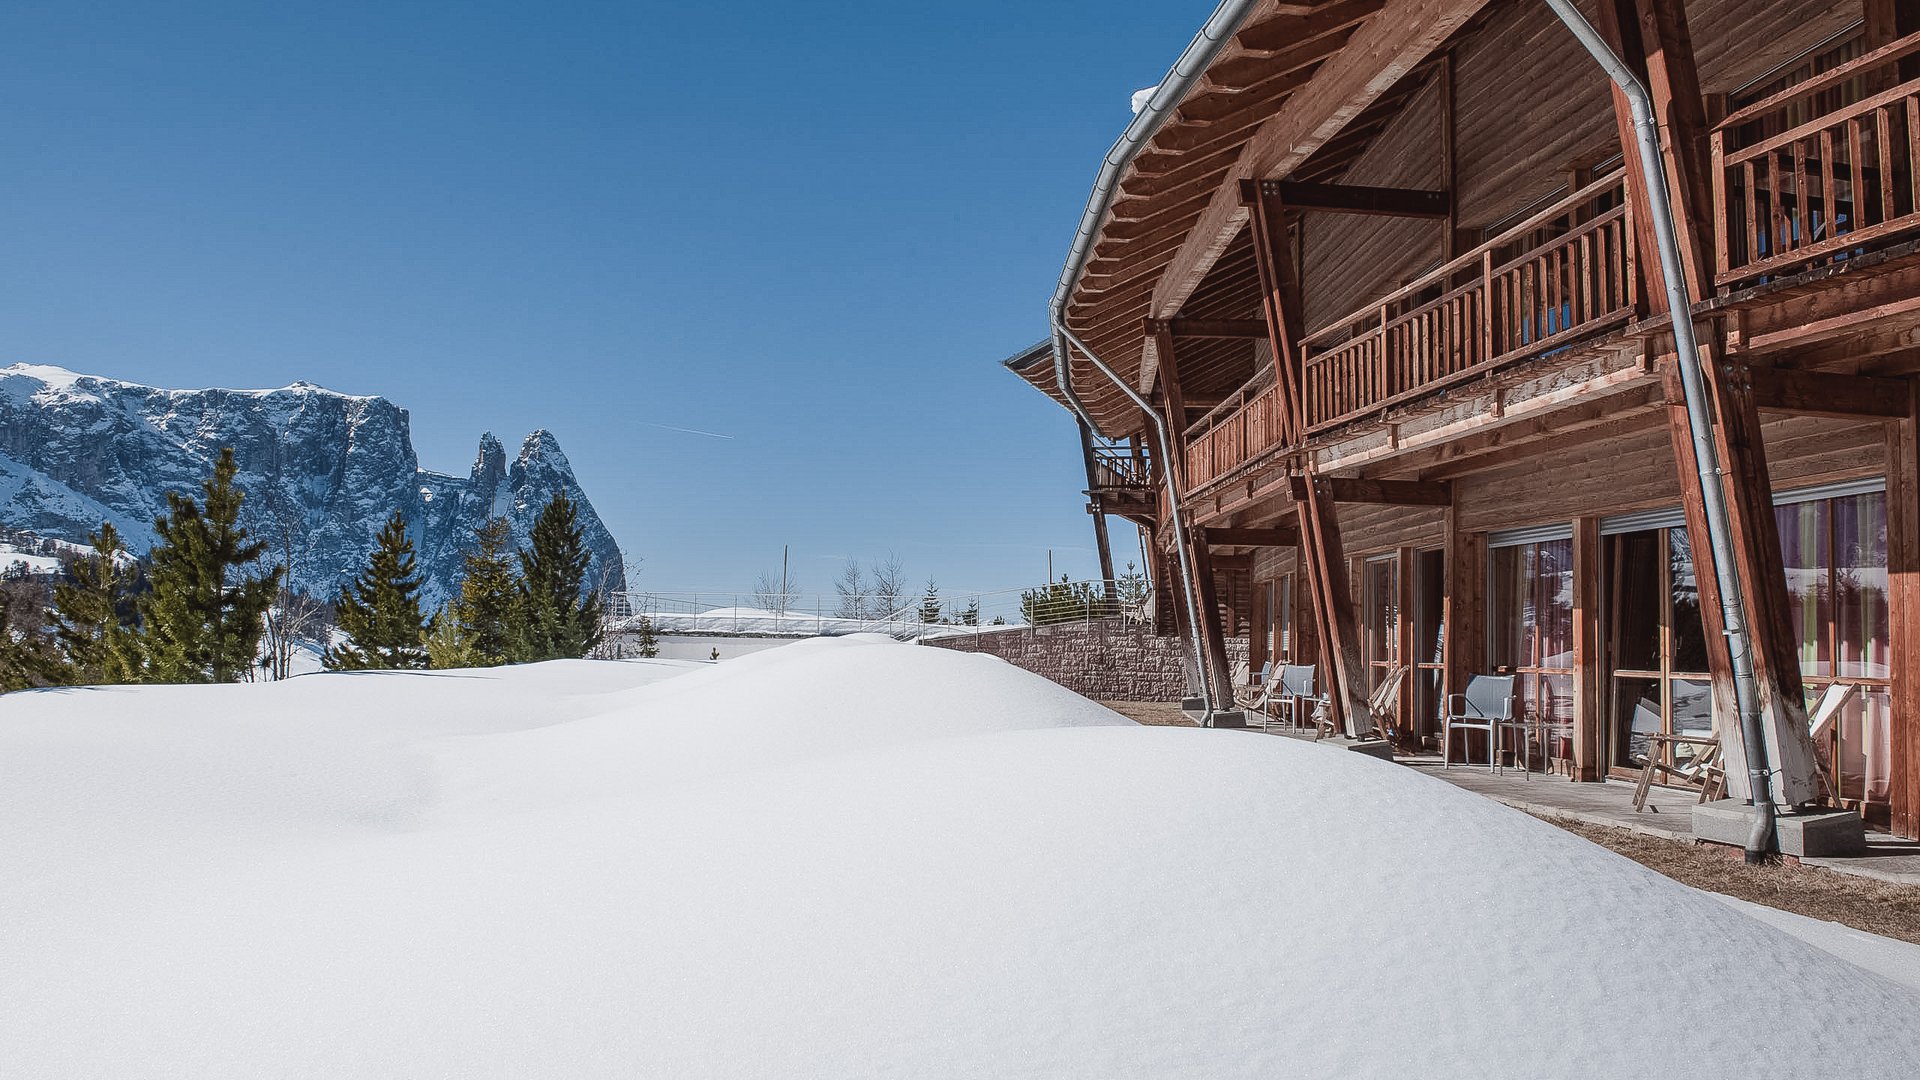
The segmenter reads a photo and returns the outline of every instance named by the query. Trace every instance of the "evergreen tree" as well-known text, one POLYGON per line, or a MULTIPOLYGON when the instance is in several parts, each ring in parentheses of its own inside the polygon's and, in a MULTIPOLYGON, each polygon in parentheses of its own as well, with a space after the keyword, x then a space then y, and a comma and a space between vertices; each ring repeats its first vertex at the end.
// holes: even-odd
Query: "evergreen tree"
POLYGON ((936 580, 929 578, 919 611, 919 616, 922 623, 927 624, 940 622, 942 607, 936 580))
POLYGON ((971 599, 961 615, 960 619, 961 625, 972 626, 978 626, 980 622, 980 610, 978 597, 971 599))
POLYGON ((598 593, 583 591, 589 558, 573 505, 564 492, 558 492, 541 512, 533 527, 529 548, 518 553, 521 568, 515 658, 524 661, 583 657, 601 641, 598 593))
POLYGON ((457 601, 445 605, 430 621, 425 643, 430 667, 437 669, 463 668, 485 666, 499 662, 486 659, 474 648, 455 611, 457 601))
POLYGON ((151 589, 137 604, 142 626, 133 651, 138 678, 155 682, 232 682, 251 672, 264 628, 264 617, 274 598, 284 568, 275 566, 258 575, 246 571, 266 549, 264 541, 252 541, 236 523, 245 495, 233 482, 237 469, 231 448, 223 448, 212 475, 203 485, 204 503, 169 491, 169 511, 154 522, 160 543, 152 550, 151 589))
POLYGON ((27 575, 0 571, 0 693, 56 684, 62 665, 53 638, 46 628, 47 597, 45 587, 27 575))
POLYGON ((70 685, 93 685, 126 681, 132 673, 131 613, 126 602, 130 575, 119 564, 123 543, 112 523, 103 523, 101 529, 89 537, 93 552, 70 561, 65 580, 54 587, 51 628, 61 656, 57 682, 70 685))
POLYGON ((650 619, 642 615, 637 621, 635 632, 635 643, 636 655, 641 658, 657 658, 659 654, 658 640, 650 619))
POLYGON ((329 670, 384 669, 415 669, 427 667, 426 628, 418 597, 423 578, 417 571, 413 545, 407 534, 405 517, 396 509, 381 530, 367 566, 350 585, 343 587, 335 606, 337 626, 350 640, 326 650, 322 661, 329 670))
POLYGON ((492 518, 475 530, 475 548, 464 556, 464 573, 459 596, 449 608, 450 617, 455 621, 471 661, 461 666, 490 666, 508 662, 514 655, 519 599, 519 581, 512 552, 510 524, 505 518, 492 518))

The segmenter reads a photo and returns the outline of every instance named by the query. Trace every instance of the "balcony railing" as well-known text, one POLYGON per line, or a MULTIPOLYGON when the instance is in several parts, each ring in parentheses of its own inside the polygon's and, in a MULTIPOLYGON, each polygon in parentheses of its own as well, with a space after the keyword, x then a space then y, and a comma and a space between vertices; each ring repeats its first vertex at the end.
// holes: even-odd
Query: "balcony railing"
POLYGON ((1143 448, 1116 445, 1112 446, 1097 446, 1093 447, 1094 485, 1102 489, 1142 489, 1151 487, 1154 483, 1150 460, 1143 448))
POLYGON ((1718 229, 1716 283, 1726 285, 1800 271, 1920 229, 1920 178, 1914 164, 1920 148, 1920 77, 1901 80, 1902 66, 1911 74, 1920 45, 1920 35, 1913 34, 1733 112, 1711 134, 1713 194, 1718 229))
POLYGON ((1213 424, 1191 440, 1187 450, 1187 485, 1196 487, 1277 445, 1281 439, 1281 404, 1276 388, 1271 386, 1253 393, 1243 406, 1218 416, 1213 424))
MULTIPOLYGON (((1632 250, 1632 222, 1619 172, 1553 202, 1480 246, 1440 266, 1361 311, 1305 337, 1302 343, 1300 421, 1308 435, 1323 431, 1482 374, 1518 359, 1545 354, 1588 334, 1629 322, 1639 297, 1632 250)), ((1189 436, 1187 484, 1200 486, 1275 448, 1281 440, 1281 402, 1276 388, 1270 386, 1247 394, 1245 405, 1210 419, 1189 436)))
POLYGON ((1303 341, 1302 404, 1306 432, 1315 433, 1468 378, 1522 356, 1541 354, 1568 340, 1606 326, 1624 323, 1633 311, 1637 296, 1631 249, 1631 224, 1620 173, 1568 195, 1479 247, 1443 265, 1359 313, 1307 336, 1303 341))

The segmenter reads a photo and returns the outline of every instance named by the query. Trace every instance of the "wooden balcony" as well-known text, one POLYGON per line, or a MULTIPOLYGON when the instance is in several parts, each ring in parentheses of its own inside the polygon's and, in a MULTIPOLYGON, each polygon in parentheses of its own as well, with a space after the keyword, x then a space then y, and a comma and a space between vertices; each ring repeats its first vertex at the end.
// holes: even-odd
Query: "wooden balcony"
MULTIPOLYGON (((1300 378, 1299 427, 1310 436, 1376 414, 1392 406, 1480 376, 1521 359, 1542 355, 1594 333, 1623 326, 1632 318, 1638 299, 1631 219, 1620 172, 1569 194, 1360 311, 1304 337, 1297 361, 1300 378)), ((1276 388, 1250 389, 1272 376, 1264 372, 1237 397, 1245 404, 1216 411, 1189 433, 1186 480, 1190 488, 1205 484, 1280 445, 1282 404, 1276 388)))
POLYGON ((1718 225, 1716 283, 1728 287, 1797 272, 1855 255, 1867 248, 1920 234, 1920 172, 1914 165, 1920 147, 1920 76, 1902 81, 1901 74, 1914 75, 1920 35, 1906 37, 1735 111, 1711 133, 1714 210, 1718 225))

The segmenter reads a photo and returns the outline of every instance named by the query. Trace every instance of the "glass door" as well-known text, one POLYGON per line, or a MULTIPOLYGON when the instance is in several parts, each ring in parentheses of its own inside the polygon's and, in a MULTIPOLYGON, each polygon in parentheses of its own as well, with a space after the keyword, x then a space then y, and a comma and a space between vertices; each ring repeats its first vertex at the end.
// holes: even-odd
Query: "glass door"
POLYGON ((1573 608, 1572 539, 1567 537, 1491 548, 1489 627, 1491 637, 1490 660, 1497 670, 1516 674, 1517 706, 1531 745, 1528 758, 1539 763, 1572 758, 1573 684, 1573 608))
POLYGON ((1604 537, 1608 682, 1608 769, 1614 775, 1635 779, 1650 755, 1677 767, 1705 749, 1702 745, 1683 743, 1656 745, 1655 734, 1710 738, 1713 733, 1713 708, 1706 644, 1688 534, 1683 527, 1647 529, 1604 537))
POLYGON ((1438 737, 1444 703, 1445 619, 1445 553, 1441 548, 1416 552, 1414 559, 1413 667, 1414 689, 1414 714, 1410 729, 1419 737, 1438 737))
POLYGON ((1399 560, 1394 554, 1371 558, 1364 564, 1362 590, 1363 658, 1368 675, 1368 692, 1378 688, 1400 662, 1399 560))
POLYGON ((1798 501, 1775 507, 1790 599, 1810 711, 1834 683, 1858 687, 1818 745, 1839 800, 1877 819, 1886 816, 1890 796, 1891 754, 1886 497, 1882 490, 1838 497, 1798 501))

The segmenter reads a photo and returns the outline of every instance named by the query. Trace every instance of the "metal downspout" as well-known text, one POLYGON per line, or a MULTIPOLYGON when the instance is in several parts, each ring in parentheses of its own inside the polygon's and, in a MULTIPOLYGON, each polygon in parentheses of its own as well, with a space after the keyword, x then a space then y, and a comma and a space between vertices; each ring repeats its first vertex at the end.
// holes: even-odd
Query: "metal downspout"
POLYGON ((1162 463, 1161 470, 1172 510, 1174 535, 1181 562, 1181 575, 1189 630, 1190 644, 1193 649, 1204 708, 1203 726, 1211 727, 1222 700, 1215 682, 1200 630, 1199 607, 1195 594, 1194 567, 1185 525, 1179 507, 1179 491, 1168 425, 1148 401, 1107 365, 1074 333, 1062 325, 1056 324, 1056 332, 1062 335, 1090 361, 1096 369, 1145 413, 1154 424, 1162 463))
POLYGON ((1048 309, 1056 382, 1073 413, 1095 433, 1101 432, 1073 387, 1068 348, 1069 340, 1111 382, 1143 409, 1155 426, 1182 568, 1181 577, 1194 643, 1194 655, 1209 727, 1220 699, 1213 683, 1209 660, 1199 638, 1198 610, 1192 566, 1175 475, 1178 464, 1171 453, 1171 441, 1166 425, 1149 403, 1091 351, 1066 325, 1066 305, 1089 256, 1098 231, 1116 192, 1122 172, 1147 144, 1260 0, 1223 0, 1104 157, 1048 309))
POLYGON ((1745 859, 1750 864, 1762 863, 1773 845, 1775 820, 1768 759, 1745 614, 1745 601, 1734 566, 1722 472, 1709 425, 1709 409, 1699 363, 1700 353, 1691 318, 1691 296, 1683 275, 1672 204, 1659 151, 1659 137, 1652 99, 1641 82, 1569 0, 1544 0, 1626 96, 1630 104, 1672 322, 1677 359, 1713 558, 1750 782, 1750 800, 1756 811, 1753 829, 1746 844, 1745 859))

